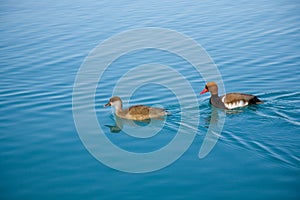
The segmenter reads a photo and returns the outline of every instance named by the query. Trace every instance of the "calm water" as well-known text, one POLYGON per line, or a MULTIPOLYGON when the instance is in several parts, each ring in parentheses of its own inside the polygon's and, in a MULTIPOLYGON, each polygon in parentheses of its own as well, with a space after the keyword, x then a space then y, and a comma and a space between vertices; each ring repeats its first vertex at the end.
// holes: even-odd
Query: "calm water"
MULTIPOLYGON (((194 3, 175 1, 164 2, 98 1, 73 1, 41 2, 27 0, 23 1, 3 1, 0 5, 0 159, 0 189, 1 199, 142 199, 299 199, 300 195, 300 56, 300 3, 296 1, 241 1, 237 4, 233 1, 217 1, 213 3, 206 1, 194 3), (245 108, 232 113, 227 113, 223 130, 217 143, 209 154, 203 159, 199 159, 198 154, 206 135, 210 120, 219 112, 210 107, 208 95, 199 96, 198 92, 204 87, 205 82, 203 78, 192 70, 191 64, 182 58, 168 52, 152 49, 131 52, 115 60, 103 76, 103 80, 98 83, 95 97, 97 118, 104 133, 113 143, 128 151, 139 153, 154 151, 166 145, 173 139, 180 124, 190 128, 184 131, 196 131, 196 135, 190 147, 176 162, 160 170, 148 173, 135 174, 122 172, 106 166, 93 157, 85 147, 80 139, 75 126, 72 109, 72 92, 77 72, 84 60, 95 47, 108 38, 123 31, 145 27, 160 27, 175 30, 193 39, 203 46, 217 65, 223 78, 226 91, 230 92, 237 91, 256 94, 266 103, 262 105, 245 108), (155 84, 143 85, 136 89, 132 95, 124 93, 123 97, 129 105, 139 104, 160 105, 171 111, 172 115, 151 125, 154 129, 164 124, 163 129, 156 135, 150 138, 135 138, 116 128, 116 121, 110 109, 102 107, 112 95, 116 82, 133 67, 151 63, 158 63, 175 69, 182 74, 189 82, 198 99, 198 105, 191 105, 186 97, 188 112, 199 109, 201 114, 199 126, 191 126, 190 122, 199 116, 190 115, 187 121, 179 123, 182 114, 176 95, 165 87, 155 84)), ((145 122, 133 124, 124 122, 124 127, 135 129, 149 128, 145 122)), ((162 79, 178 82, 176 78, 160 71, 162 79)), ((113 152, 106 152, 108 157, 113 156, 113 152)), ((117 162, 129 162, 125 159, 117 162)))

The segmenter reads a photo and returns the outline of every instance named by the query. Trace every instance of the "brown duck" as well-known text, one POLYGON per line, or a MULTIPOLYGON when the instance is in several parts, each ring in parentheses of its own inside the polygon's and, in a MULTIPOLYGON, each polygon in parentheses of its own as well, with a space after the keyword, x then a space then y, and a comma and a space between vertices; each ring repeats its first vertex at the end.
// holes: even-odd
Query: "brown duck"
POLYGON ((218 87, 216 83, 214 82, 208 82, 205 87, 205 89, 199 94, 205 94, 203 93, 210 92, 211 94, 210 103, 214 106, 218 108, 225 109, 232 109, 240 107, 244 107, 248 105, 255 104, 262 104, 263 102, 255 96, 250 94, 236 93, 229 93, 222 96, 218 96, 218 87))
POLYGON ((122 106, 122 101, 120 97, 116 96, 115 96, 111 98, 107 104, 105 104, 105 108, 107 106, 114 106, 116 109, 116 115, 121 118, 129 119, 134 120, 144 120, 154 118, 159 118, 163 116, 168 115, 168 113, 165 109, 152 107, 142 105, 138 105, 132 106, 126 109, 123 109, 122 106))

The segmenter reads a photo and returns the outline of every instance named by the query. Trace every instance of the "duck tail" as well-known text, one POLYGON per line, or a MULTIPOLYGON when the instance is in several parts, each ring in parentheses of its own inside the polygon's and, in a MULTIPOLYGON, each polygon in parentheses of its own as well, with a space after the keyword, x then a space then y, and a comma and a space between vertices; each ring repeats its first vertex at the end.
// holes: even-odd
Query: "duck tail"
POLYGON ((165 115, 171 115, 172 113, 170 111, 166 110, 164 111, 165 113, 165 115))
POLYGON ((257 97, 255 95, 249 102, 249 104, 263 104, 264 102, 257 97))

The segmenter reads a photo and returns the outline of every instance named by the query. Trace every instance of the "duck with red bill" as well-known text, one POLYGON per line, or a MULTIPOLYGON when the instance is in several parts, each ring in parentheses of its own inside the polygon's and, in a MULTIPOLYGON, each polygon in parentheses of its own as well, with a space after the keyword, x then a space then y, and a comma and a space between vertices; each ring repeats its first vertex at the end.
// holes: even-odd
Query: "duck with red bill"
POLYGON ((239 93, 229 93, 222 96, 218 96, 218 87, 216 83, 214 82, 208 82, 205 87, 200 93, 201 94, 205 94, 203 93, 210 92, 211 94, 210 103, 214 106, 218 108, 225 109, 232 109, 242 107, 244 107, 248 105, 257 104, 261 104, 264 102, 257 98, 257 96, 249 94, 239 93))

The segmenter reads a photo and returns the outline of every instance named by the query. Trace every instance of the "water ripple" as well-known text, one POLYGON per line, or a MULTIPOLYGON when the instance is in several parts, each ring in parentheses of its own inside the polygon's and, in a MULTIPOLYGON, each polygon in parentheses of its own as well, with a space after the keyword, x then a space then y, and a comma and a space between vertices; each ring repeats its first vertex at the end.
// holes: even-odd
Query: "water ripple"
POLYGON ((227 128, 225 124, 224 133, 221 138, 227 144, 235 148, 241 149, 245 148, 262 157, 269 159, 275 159, 281 162, 282 166, 295 168, 299 168, 299 155, 295 150, 295 146, 297 146, 297 139, 300 128, 299 118, 295 115, 299 115, 300 107, 300 92, 271 92, 260 96, 264 99, 265 103, 260 106, 256 110, 250 107, 238 115, 244 115, 242 119, 237 119, 237 114, 226 116, 230 118, 226 122, 227 128), (242 128, 233 126, 233 121, 241 122, 241 120, 247 120, 249 124, 255 123, 256 120, 249 118, 252 115, 257 115, 252 118, 259 118, 262 122, 266 122, 264 126, 259 123, 256 124, 259 129, 249 126, 242 128), (290 131, 286 133, 283 129, 279 128, 281 126, 285 126, 287 122, 290 131), (273 126, 279 126, 276 131, 273 128, 273 126))

